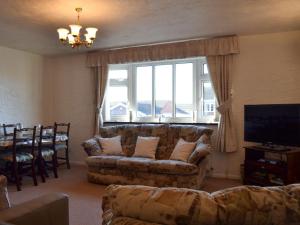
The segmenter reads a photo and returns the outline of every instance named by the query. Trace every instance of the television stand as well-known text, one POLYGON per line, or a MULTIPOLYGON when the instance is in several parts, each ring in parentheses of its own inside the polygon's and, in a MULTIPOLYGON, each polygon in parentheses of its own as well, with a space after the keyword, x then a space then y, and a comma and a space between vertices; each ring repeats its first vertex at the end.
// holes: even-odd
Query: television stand
POLYGON ((278 151, 287 151, 291 150, 291 149, 285 146, 276 145, 268 143, 264 144, 256 146, 258 148, 271 150, 278 151))
POLYGON ((245 149, 244 174, 244 184, 250 185, 269 186, 274 186, 291 184, 300 182, 300 149, 293 149, 275 150, 275 148, 270 148, 263 146, 246 146, 245 149))

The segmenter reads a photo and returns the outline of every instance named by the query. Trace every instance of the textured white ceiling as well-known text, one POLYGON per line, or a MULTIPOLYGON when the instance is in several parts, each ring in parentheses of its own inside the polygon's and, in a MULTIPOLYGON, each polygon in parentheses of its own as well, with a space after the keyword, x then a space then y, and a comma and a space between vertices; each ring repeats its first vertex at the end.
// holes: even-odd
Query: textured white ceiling
MULTIPOLYGON (((78 52, 60 44, 57 37, 56 28, 63 27, 75 22, 76 16, 74 8, 79 6, 84 8, 81 18, 82 25, 99 27, 98 36, 92 49, 118 47, 195 38, 234 34, 242 35, 284 31, 300 29, 300 0, 1 0, 0 17, 0 45, 47 55, 78 52)), ((87 51, 83 47, 80 51, 87 51)))

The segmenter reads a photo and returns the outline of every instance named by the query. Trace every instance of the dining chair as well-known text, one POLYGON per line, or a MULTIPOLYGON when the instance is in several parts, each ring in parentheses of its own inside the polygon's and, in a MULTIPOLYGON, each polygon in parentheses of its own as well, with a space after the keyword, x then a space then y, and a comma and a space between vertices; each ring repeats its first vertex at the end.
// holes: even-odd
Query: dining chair
POLYGON ((35 157, 34 150, 35 152, 35 147, 36 127, 35 126, 32 128, 23 128, 19 129, 15 128, 12 135, 12 145, 7 147, 3 150, 1 150, 0 155, 0 161, 4 162, 5 166, 4 173, 14 181, 17 187, 17 190, 20 191, 21 189, 21 185, 22 175, 29 172, 33 179, 34 186, 38 185, 36 177, 35 164, 35 157))
POLYGON ((57 164, 59 165, 57 166, 66 164, 68 169, 70 169, 69 154, 69 139, 70 127, 70 123, 56 123, 56 121, 54 125, 56 128, 56 142, 55 149, 58 153, 58 157, 57 158, 58 160, 57 164), (64 156, 61 156, 60 152, 63 152, 64 156))
POLYGON ((3 124, 3 130, 4 136, 13 136, 14 130, 14 128, 20 129, 22 128, 22 124, 21 123, 17 123, 15 124, 3 124))
POLYGON ((55 126, 41 126, 40 129, 38 140, 38 166, 42 182, 45 182, 48 175, 47 169, 49 168, 53 171, 55 178, 58 178, 57 167, 57 154, 55 150, 56 138, 56 130, 55 126))

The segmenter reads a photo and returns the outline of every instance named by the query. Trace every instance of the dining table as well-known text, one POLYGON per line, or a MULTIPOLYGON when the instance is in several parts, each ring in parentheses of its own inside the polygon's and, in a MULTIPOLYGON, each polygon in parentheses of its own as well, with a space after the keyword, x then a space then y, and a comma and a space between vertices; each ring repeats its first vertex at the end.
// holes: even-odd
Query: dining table
MULTIPOLYGON (((13 146, 13 136, 11 135, 7 136, 0 136, 0 149, 3 149, 8 148, 13 146)), ((31 141, 32 135, 29 137, 30 136, 25 134, 20 137, 17 137, 17 144, 22 145, 32 145, 32 139, 31 141)), ((64 142, 68 140, 68 138, 67 134, 61 133, 57 133, 56 136, 56 142, 64 142)), ((53 140, 53 136, 49 135, 46 135, 42 137, 42 143, 47 144, 51 144, 53 140)), ((36 144, 37 144, 40 138, 39 136, 36 136, 35 140, 36 144)))

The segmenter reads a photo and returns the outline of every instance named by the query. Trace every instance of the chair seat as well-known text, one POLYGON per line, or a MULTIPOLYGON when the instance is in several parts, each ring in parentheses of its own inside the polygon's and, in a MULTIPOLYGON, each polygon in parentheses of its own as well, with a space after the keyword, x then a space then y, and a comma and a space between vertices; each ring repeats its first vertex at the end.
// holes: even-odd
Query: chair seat
POLYGON ((54 154, 54 150, 49 148, 43 148, 41 151, 42 157, 45 158, 52 156, 54 154))
POLYGON ((61 144, 57 144, 56 143, 55 148, 56 151, 63 150, 67 149, 67 145, 65 144, 59 143, 61 144))
MULTIPOLYGON (((16 161, 19 162, 24 162, 29 161, 33 159, 33 155, 29 153, 23 152, 18 152, 16 155, 16 161)), ((0 160, 6 161, 9 162, 13 162, 13 156, 11 152, 7 153, 0 154, 0 160)))

